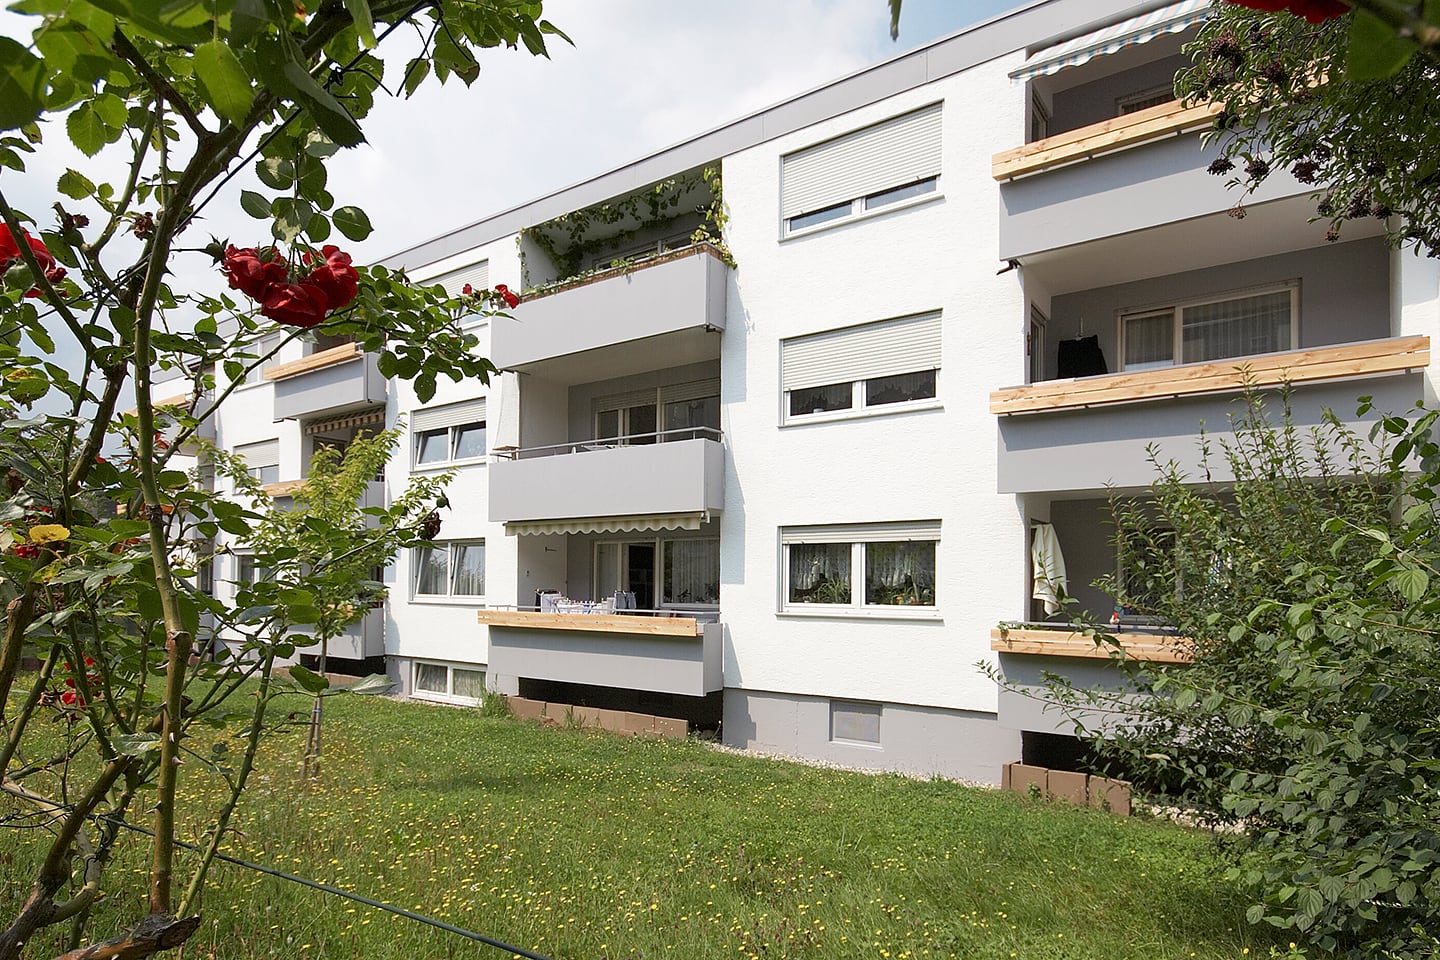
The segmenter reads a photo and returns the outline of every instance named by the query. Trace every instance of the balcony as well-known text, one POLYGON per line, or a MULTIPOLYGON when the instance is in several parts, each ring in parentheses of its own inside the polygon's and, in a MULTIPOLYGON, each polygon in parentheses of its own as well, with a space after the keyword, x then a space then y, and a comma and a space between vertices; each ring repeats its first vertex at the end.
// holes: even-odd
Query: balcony
POLYGON ((1023 624, 1000 626, 991 630, 991 650, 1001 653, 1088 659, 1117 660, 1125 659, 1147 662, 1172 663, 1190 663, 1192 658, 1187 641, 1169 634, 1126 631, 1114 634, 1116 645, 1066 627, 1023 624))
POLYGON ((274 419, 301 419, 334 414, 384 404, 386 400, 386 380, 380 374, 374 357, 363 354, 355 343, 345 343, 296 360, 274 365, 265 371, 264 378, 274 383, 274 419))
MULTIPOLYGON (((1049 381, 998 390, 991 393, 990 410, 999 416, 998 491, 1004 493, 1077 491, 1146 486, 1155 478, 1147 452, 1152 443, 1191 474, 1198 469, 1201 430, 1216 441, 1228 437, 1230 414, 1244 411, 1238 402, 1246 387, 1274 388, 1290 384, 1293 421, 1301 427, 1322 422, 1326 410, 1332 410, 1360 436, 1367 435, 1371 424, 1356 417, 1356 400, 1361 394, 1373 396, 1376 411, 1399 411, 1412 407, 1424 394, 1421 372, 1429 363, 1429 337, 1419 336, 1366 341, 1138 372, 1049 381)), ((1217 473, 1217 482, 1230 479, 1217 473)))
POLYGON ((496 317, 492 321, 492 360, 500 369, 534 373, 540 364, 547 379, 579 383, 618 377, 662 366, 678 366, 718 357, 718 338, 711 335, 724 329, 728 269, 716 248, 703 242, 571 281, 531 296, 512 312, 513 318, 496 317))
POLYGON ((656 435, 647 435, 648 443, 638 443, 635 437, 579 442, 517 450, 491 464, 489 479, 489 518, 506 523, 513 533, 576 533, 626 529, 697 528, 701 522, 722 510, 724 499, 724 451, 718 430, 690 428, 677 432, 688 438, 655 443, 656 435))
POLYGON ((480 610, 477 621, 489 628, 489 670, 496 675, 699 697, 723 689, 723 627, 718 623, 702 623, 692 617, 659 617, 606 614, 570 614, 515 610, 480 610))

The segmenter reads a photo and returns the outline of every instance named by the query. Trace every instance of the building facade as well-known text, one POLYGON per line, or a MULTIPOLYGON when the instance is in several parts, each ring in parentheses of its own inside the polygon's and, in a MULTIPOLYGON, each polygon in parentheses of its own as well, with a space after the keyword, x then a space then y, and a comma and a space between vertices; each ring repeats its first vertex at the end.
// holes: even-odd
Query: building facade
MULTIPOLYGON (((680 718, 732 745, 869 767, 996 781, 1005 761, 1041 756, 1070 723, 1027 691, 1047 672, 1098 685, 1114 678, 1037 600, 1036 537, 1063 551, 1069 590, 1097 623, 1110 620, 1114 601, 1087 585, 1117 564, 1104 508, 1108 489, 1141 489, 1152 479, 1147 447, 1193 462, 1201 429, 1220 435, 1246 376, 1262 386, 1291 382, 1298 420, 1351 411, 1360 393, 1393 411, 1433 397, 1427 339, 1440 316, 1436 265, 1357 230, 1335 245, 1309 220, 1311 188, 1272 174, 1241 220, 1202 140, 1215 111, 1174 102, 1171 82, 1208 3, 1041 0, 587 181, 444 234, 388 260, 419 282, 527 291, 510 315, 475 321, 481 349, 502 372, 489 383, 446 384, 424 405, 346 343, 294 344, 222 413, 217 442, 244 455, 275 497, 301 479, 316 444, 343 444, 358 431, 404 423, 406 440, 384 480, 393 491, 418 472, 454 471, 440 539, 401 557, 386 574, 391 596, 332 657, 386 667, 405 695, 466 704, 487 688, 517 697, 680 718), (1007 677, 1004 694, 979 664, 1007 677)), ((1166 646, 1138 625, 1128 638, 1139 656, 1166 646)), ((219 579, 248 576, 238 556, 219 579)))

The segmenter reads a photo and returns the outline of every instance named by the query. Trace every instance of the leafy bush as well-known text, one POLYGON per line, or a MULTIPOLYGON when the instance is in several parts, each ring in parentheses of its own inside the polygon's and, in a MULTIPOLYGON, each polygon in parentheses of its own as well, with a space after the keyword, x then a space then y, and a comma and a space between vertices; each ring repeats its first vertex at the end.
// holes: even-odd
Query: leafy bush
POLYGON ((1195 644, 1193 665, 1128 664, 1137 694, 1123 699, 1055 685, 1058 700, 1108 713, 1105 729, 1082 730, 1100 757, 1144 784, 1177 796, 1206 820, 1235 826, 1230 876, 1254 897, 1247 918, 1296 931, 1311 945, 1349 957, 1434 957, 1437 943, 1425 930, 1440 929, 1440 661, 1436 646, 1440 631, 1440 451, 1431 435, 1439 411, 1381 418, 1368 443, 1332 418, 1307 432, 1296 427, 1288 410, 1274 420, 1255 397, 1220 452, 1231 480, 1217 481, 1208 448, 1202 484, 1151 453, 1160 474, 1148 498, 1113 501, 1117 545, 1128 582, 1102 581, 1123 603, 1172 623, 1195 644))

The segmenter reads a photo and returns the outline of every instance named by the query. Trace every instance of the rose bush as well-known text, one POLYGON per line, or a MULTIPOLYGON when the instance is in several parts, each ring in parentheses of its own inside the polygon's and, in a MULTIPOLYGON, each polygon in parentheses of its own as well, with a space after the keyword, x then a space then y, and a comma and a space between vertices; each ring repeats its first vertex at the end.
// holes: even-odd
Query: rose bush
MULTIPOLYGON (((38 266, 52 284, 57 283, 66 276, 65 268, 57 266, 55 259, 42 240, 22 230, 21 235, 30 248, 38 266)), ((4 275, 14 263, 23 262, 20 248, 7 224, 0 222, 0 278, 4 275)), ((37 286, 27 291, 26 297, 37 298, 43 295, 37 286)))

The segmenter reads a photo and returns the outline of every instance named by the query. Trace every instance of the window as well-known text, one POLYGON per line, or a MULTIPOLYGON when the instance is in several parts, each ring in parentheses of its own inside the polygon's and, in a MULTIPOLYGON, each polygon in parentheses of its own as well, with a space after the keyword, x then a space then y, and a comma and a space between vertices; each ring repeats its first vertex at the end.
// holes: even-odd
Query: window
POLYGON ((271 578, 271 571, 267 568, 258 566, 254 554, 242 553, 234 554, 235 572, 234 583, 238 586, 249 586, 271 578))
POLYGON ((425 282, 428 285, 441 285, 449 296, 460 296, 464 286, 468 283, 475 290, 489 289, 489 267, 488 259, 449 271, 425 282))
POLYGON ((719 379, 709 379, 597 398, 595 405, 595 440, 607 440, 623 446, 704 438, 718 439, 720 418, 719 379))
POLYGON ((915 612, 933 613, 936 606, 936 568, 940 526, 938 521, 906 523, 784 528, 781 532, 783 559, 782 611, 795 612, 810 610, 835 613, 900 612, 895 608, 921 608, 915 612))
POLYGON ((486 690, 486 672, 482 669, 427 662, 415 662, 412 689, 416 698, 462 703, 478 703, 486 690))
POLYGON ((454 541, 413 548, 414 596, 419 597, 483 597, 485 592, 485 541, 454 541))
POLYGON ((720 552, 718 539, 663 540, 662 605, 719 605, 719 584, 720 552))
POLYGON ((412 414, 411 427, 414 438, 414 466, 419 467, 483 458, 486 453, 486 400, 481 398, 476 400, 434 408, 417 410, 412 414))
POLYGON ((1045 379, 1044 365, 1047 318, 1038 308, 1032 305, 1026 341, 1028 383, 1038 383, 1045 379))
MULTIPOLYGON (((249 359, 242 358, 242 362, 248 367, 258 359, 267 356, 279 346, 282 338, 280 334, 270 334, 259 339, 250 348, 248 352, 254 354, 249 359)), ((244 387, 264 383, 264 373, 278 362, 277 358, 272 357, 248 369, 243 381, 244 387)))
POLYGON ((830 701, 830 740, 834 742, 878 746, 880 742, 880 731, 882 712, 882 704, 848 701, 830 701))
POLYGON ((1164 85, 1141 91, 1117 98, 1116 102, 1117 116, 1125 116, 1152 107, 1171 102, 1175 100, 1175 93, 1172 85, 1164 85))
POLYGON ((602 600, 619 592, 634 593, 636 610, 645 610, 663 607, 705 607, 719 605, 720 540, 713 538, 660 539, 595 542, 594 574, 595 582, 594 598, 602 600))
POLYGON ((685 232, 639 244, 635 244, 601 253, 591 258, 589 269, 602 269, 610 266, 617 261, 629 262, 643 258, 657 255, 691 245, 691 233, 685 232))
POLYGON ((1033 142, 1047 138, 1049 134, 1050 114, 1039 94, 1032 91, 1029 121, 1029 135, 1028 142, 1033 142))
POLYGON ((787 155, 781 159, 781 204, 784 233, 791 234, 830 222, 856 217, 937 192, 941 167, 941 104, 932 105, 787 155))
POLYGON ((1117 552, 1117 584, 1124 599, 1129 601, 1118 610, 1127 619, 1138 617, 1144 619, 1155 611, 1160 600, 1168 594, 1180 597, 1182 586, 1177 578, 1175 558, 1178 543, 1174 529, 1166 527, 1156 527, 1151 529, 1130 531, 1125 543, 1119 545, 1117 552))
POLYGON ((940 313, 929 313, 789 339, 781 343, 782 366, 783 422, 795 422, 824 414, 882 412, 906 405, 931 405, 937 395, 937 371, 940 361, 940 313))
POLYGON ((1131 371, 1164 367, 1179 363, 1196 363, 1289 350, 1296 344, 1295 321, 1297 315, 1298 283, 1293 282, 1282 287, 1250 291, 1223 298, 1210 298, 1121 312, 1120 319, 1124 368, 1131 371))
POLYGON ((246 472, 264 485, 279 482, 279 440, 269 440, 256 443, 239 445, 234 448, 234 453, 246 463, 246 472))

